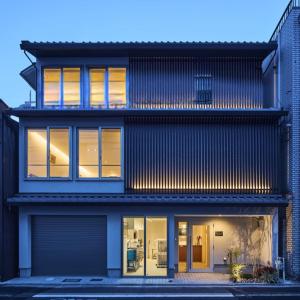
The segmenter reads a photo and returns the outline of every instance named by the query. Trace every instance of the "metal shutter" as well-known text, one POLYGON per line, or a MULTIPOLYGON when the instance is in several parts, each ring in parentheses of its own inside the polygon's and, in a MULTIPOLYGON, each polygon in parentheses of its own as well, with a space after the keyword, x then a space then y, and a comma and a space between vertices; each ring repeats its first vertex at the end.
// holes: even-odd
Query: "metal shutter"
POLYGON ((106 217, 92 216, 32 216, 32 275, 106 275, 107 240, 106 235, 106 217))

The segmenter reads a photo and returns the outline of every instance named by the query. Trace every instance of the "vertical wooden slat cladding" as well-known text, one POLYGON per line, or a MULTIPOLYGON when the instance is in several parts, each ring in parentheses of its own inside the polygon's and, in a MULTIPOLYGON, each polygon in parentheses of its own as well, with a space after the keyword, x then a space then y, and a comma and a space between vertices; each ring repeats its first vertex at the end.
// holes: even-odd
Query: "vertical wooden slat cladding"
POLYGON ((204 108, 264 108, 263 97, 261 62, 259 58, 247 58, 226 57, 221 58, 171 57, 131 57, 129 65, 130 99, 130 107, 135 109, 142 108, 146 109, 165 108, 179 108, 183 109, 204 108), (195 76, 211 76, 212 80, 212 104, 202 104, 196 101, 195 80, 195 76))
POLYGON ((238 119, 233 120, 223 119, 171 117, 167 118, 152 117, 136 118, 132 117, 126 120, 125 131, 125 162, 126 188, 128 192, 146 192, 150 191, 169 192, 238 193, 276 193, 281 191, 279 178, 280 166, 280 128, 276 122, 268 119, 258 121, 238 119))

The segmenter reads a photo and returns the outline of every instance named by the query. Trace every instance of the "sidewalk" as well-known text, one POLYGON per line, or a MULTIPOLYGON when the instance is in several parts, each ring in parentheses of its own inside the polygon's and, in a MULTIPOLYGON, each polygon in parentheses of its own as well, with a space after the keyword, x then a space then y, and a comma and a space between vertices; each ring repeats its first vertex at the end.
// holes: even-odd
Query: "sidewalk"
POLYGON ((300 282, 288 281, 274 285, 253 283, 244 284, 240 283, 236 284, 230 281, 228 275, 219 276, 218 278, 214 277, 210 277, 202 273, 202 275, 183 277, 185 276, 178 276, 175 278, 119 278, 95 277, 59 276, 52 277, 46 276, 35 276, 27 278, 16 278, 0 283, 0 286, 71 286, 82 286, 86 285, 91 286, 163 286, 165 287, 172 286, 232 286, 236 287, 241 286, 257 286, 255 287, 264 286, 271 286, 275 288, 285 286, 300 286, 300 282))

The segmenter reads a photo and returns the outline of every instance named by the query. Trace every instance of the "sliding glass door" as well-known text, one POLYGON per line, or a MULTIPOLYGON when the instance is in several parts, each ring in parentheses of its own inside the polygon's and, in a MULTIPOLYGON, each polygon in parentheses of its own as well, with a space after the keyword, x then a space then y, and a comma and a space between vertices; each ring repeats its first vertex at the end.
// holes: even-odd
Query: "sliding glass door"
POLYGON ((167 217, 123 217, 123 276, 167 276, 168 247, 167 246, 167 217))

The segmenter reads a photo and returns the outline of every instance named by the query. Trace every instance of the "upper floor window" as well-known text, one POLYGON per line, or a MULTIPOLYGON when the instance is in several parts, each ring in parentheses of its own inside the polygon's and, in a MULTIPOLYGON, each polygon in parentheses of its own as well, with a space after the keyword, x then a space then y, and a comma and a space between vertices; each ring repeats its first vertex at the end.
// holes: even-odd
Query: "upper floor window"
POLYGON ((36 178, 41 177, 45 178, 49 177, 58 178, 62 178, 69 177, 70 172, 69 169, 70 154, 69 145, 69 140, 70 136, 68 128, 50 128, 46 129, 27 129, 27 177, 32 178, 36 178))
POLYGON ((96 178, 100 177, 104 178, 111 177, 121 177, 121 128, 102 128, 101 130, 97 129, 78 129, 78 147, 79 151, 78 160, 78 173, 80 178, 96 178), (101 155, 99 155, 99 147, 101 150, 101 155))
POLYGON ((45 106, 64 106, 68 107, 73 106, 80 106, 80 68, 45 68, 43 72, 44 76, 44 82, 43 97, 45 106))
POLYGON ((109 68, 109 107, 124 107, 126 104, 126 69, 124 68, 109 68))
POLYGON ((126 106, 126 68, 121 68, 111 67, 109 68, 91 68, 89 72, 90 84, 90 106, 94 107, 117 108, 121 108, 126 106))

